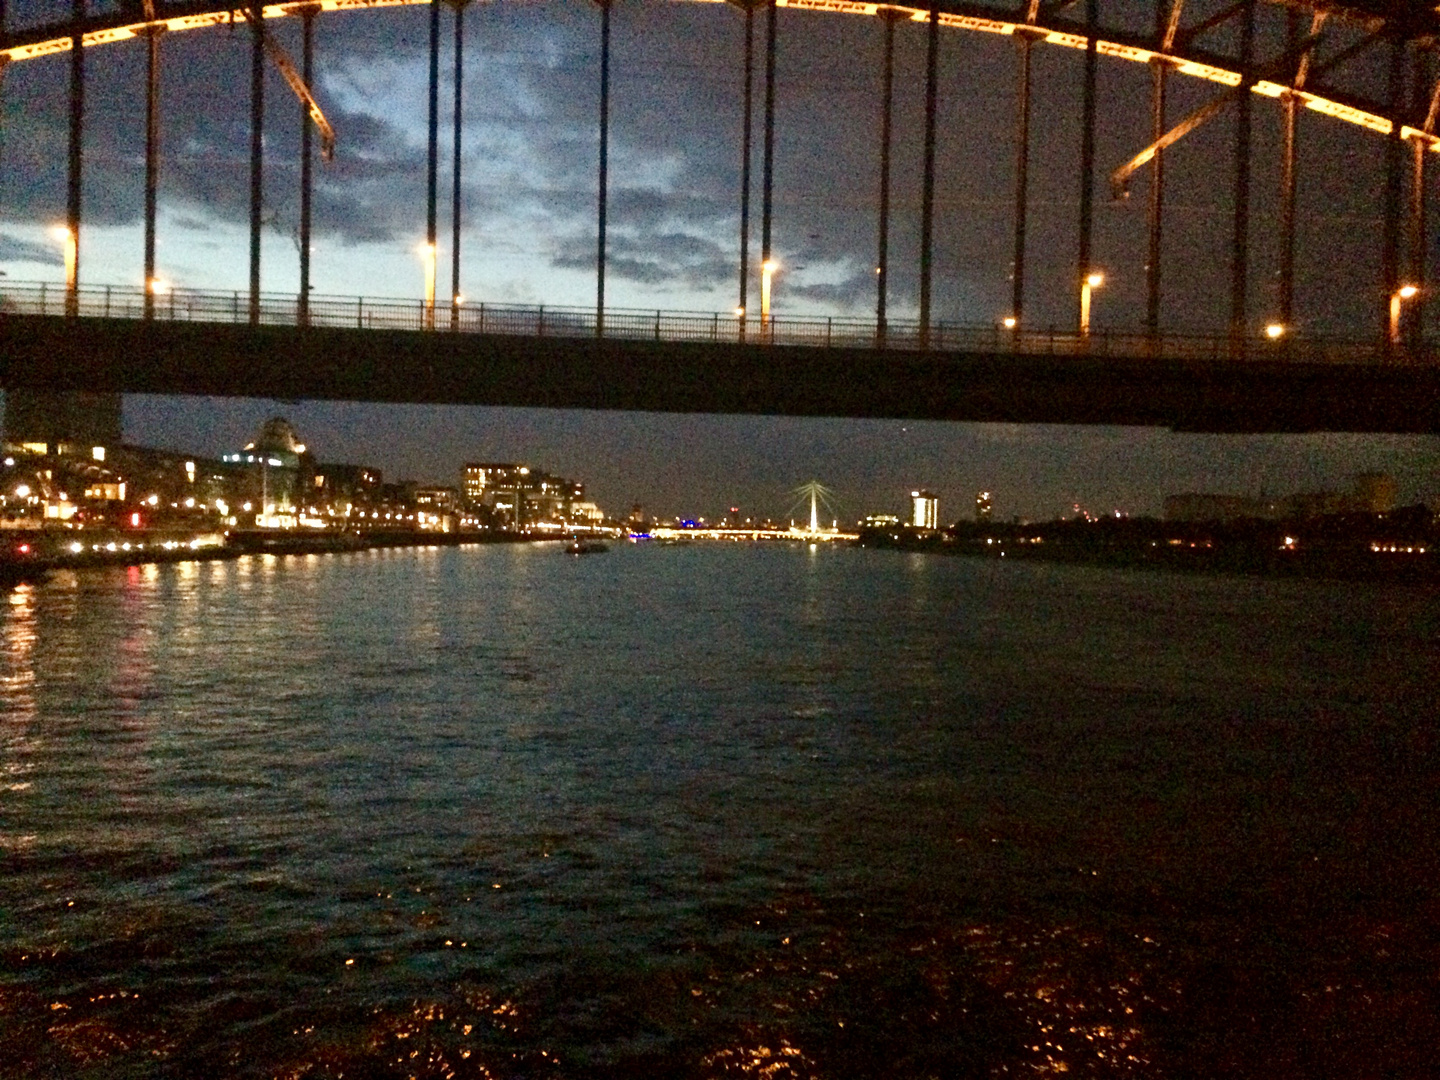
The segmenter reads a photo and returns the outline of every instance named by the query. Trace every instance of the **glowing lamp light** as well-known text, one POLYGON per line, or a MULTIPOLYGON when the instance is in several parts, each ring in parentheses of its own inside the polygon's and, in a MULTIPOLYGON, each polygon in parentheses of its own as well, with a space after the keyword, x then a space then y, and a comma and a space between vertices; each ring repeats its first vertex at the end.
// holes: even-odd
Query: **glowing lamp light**
POLYGON ((1272 340, 1277 340, 1283 337, 1286 332, 1286 328, 1283 324, 1277 323, 1271 323, 1265 329, 1265 333, 1268 338, 1272 340))
POLYGON ((130 523, 132 527, 139 528, 141 524, 141 516, 139 512, 132 512, 130 519, 130 523))
POLYGON ((419 246, 417 250, 424 262, 424 320, 426 329, 433 329, 436 285, 436 245, 428 242, 419 246))
POLYGON ((1089 337, 1091 322, 1092 292, 1104 285, 1105 279, 1103 272, 1092 271, 1082 281, 1080 291, 1080 301, 1079 332, 1082 337, 1089 337))
POLYGON ((762 327, 768 326, 770 317, 772 284, 773 276, 778 267, 778 263, 773 259, 765 259, 761 265, 762 272, 761 283, 761 319, 762 327))
POLYGON ((1006 316, 1003 320, 1003 326, 1007 329, 1013 330, 1018 326, 1018 319, 1014 316, 1006 316))
POLYGON ((149 287, 152 294, 159 295, 164 295, 170 292, 172 286, 167 282, 158 278, 152 278, 149 283, 149 287))
POLYGON ((738 318, 743 318, 746 310, 743 306, 738 306, 734 308, 734 316, 738 318))
POLYGON ((1412 284, 1407 284, 1398 289, 1390 298, 1390 319, 1389 334, 1392 345, 1401 345, 1401 323, 1402 305, 1404 301, 1410 300, 1417 296, 1420 291, 1418 287, 1412 284))
POLYGON ((27 498, 31 494, 31 490, 29 486, 25 484, 21 484, 16 487, 15 492, 16 496, 20 498, 27 498))
POLYGON ((64 244, 64 261, 66 276, 66 288, 70 296, 67 302, 67 314, 77 314, 75 307, 78 303, 77 289, 78 285, 78 238, 68 226, 57 226, 52 229, 52 235, 64 244))

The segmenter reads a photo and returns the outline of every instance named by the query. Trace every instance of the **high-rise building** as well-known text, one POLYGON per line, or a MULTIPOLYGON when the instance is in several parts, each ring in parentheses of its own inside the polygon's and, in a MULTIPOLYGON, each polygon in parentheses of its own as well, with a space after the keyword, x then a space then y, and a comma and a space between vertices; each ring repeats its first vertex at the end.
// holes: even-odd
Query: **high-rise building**
POLYGON ((992 514, 992 497, 990 491, 981 491, 976 494, 975 501, 975 518, 977 522, 984 523, 990 521, 992 514))
POLYGON ((463 468, 463 492, 465 500, 476 505, 486 502, 496 490, 513 492, 523 490, 529 486, 531 470, 528 466, 518 463, 466 463, 463 468))
POLYGON ((922 490, 911 491, 911 502, 912 506, 911 525, 916 528, 932 530, 937 528, 938 516, 938 497, 930 492, 922 490))

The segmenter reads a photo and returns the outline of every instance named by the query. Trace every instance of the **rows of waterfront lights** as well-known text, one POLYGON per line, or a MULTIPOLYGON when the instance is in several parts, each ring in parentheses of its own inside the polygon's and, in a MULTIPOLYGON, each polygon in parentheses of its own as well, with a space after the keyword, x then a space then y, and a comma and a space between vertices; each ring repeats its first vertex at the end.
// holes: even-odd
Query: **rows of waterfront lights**
POLYGON ((544 535, 605 529, 603 512, 583 498, 583 485, 521 467, 535 479, 534 490, 507 491, 511 504, 497 507, 494 499, 467 500, 459 487, 386 484, 379 468, 316 463, 285 421, 275 417, 245 450, 213 459, 139 447, 33 443, 6 443, 0 471, 0 529, 92 532, 98 538, 82 542, 88 551, 110 539, 100 533, 196 535, 240 529, 350 530, 408 532, 505 531, 544 535), (516 494, 524 505, 515 512, 516 494))

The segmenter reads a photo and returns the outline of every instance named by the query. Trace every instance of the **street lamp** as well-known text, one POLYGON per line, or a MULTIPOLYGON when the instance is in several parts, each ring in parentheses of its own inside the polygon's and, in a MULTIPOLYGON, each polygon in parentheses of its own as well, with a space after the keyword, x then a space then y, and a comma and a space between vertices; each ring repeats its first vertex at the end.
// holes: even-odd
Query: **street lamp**
POLYGON ((1287 327, 1283 324, 1276 322, 1266 326, 1265 330, 1265 334, 1267 338, 1273 341, 1277 341, 1286 335, 1287 327))
POLYGON ((1420 292, 1416 285, 1405 285, 1390 297, 1390 341, 1393 346, 1401 343, 1401 318, 1403 302, 1413 299, 1420 292))
POLYGON ((1005 329, 1013 331, 1018 327, 1018 320, 1014 315, 1003 317, 1002 324, 1005 329))
POLYGON ((1091 272, 1082 280, 1080 299, 1080 319, 1079 332, 1081 337, 1088 337, 1090 332, 1092 297, 1093 291, 1101 287, 1105 280, 1103 273, 1097 272, 1091 272))
POLYGON ((763 329, 769 326, 771 302, 772 279, 775 272, 778 268, 778 263, 773 259, 767 259, 762 263, 761 294, 761 324, 763 329))

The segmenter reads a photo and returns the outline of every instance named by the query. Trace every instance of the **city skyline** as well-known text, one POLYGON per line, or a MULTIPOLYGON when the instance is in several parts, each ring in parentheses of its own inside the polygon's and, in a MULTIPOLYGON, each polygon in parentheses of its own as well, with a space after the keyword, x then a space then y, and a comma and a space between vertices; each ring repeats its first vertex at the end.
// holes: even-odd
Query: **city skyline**
POLYGON ((198 453, 240 445, 269 415, 284 414, 323 459, 381 466, 388 479, 457 485, 466 461, 524 461, 583 481, 591 497, 613 515, 621 516, 637 501, 653 514, 718 515, 737 505, 744 514, 784 518, 795 484, 814 477, 835 490, 842 517, 856 520, 872 512, 905 512, 911 490, 921 486, 938 494, 942 520, 970 517, 976 491, 992 491, 996 518, 1068 516, 1076 502, 1096 512, 1160 516, 1166 496, 1194 490, 1251 495, 1346 488, 1356 472, 1383 471, 1396 477, 1401 505, 1440 496, 1435 441, 1421 437, 1341 435, 1279 436, 1195 435, 1148 429, 540 410, 159 398, 135 395, 126 397, 126 437, 130 442, 198 453), (444 441, 414 439, 415 430, 444 434, 444 441))

